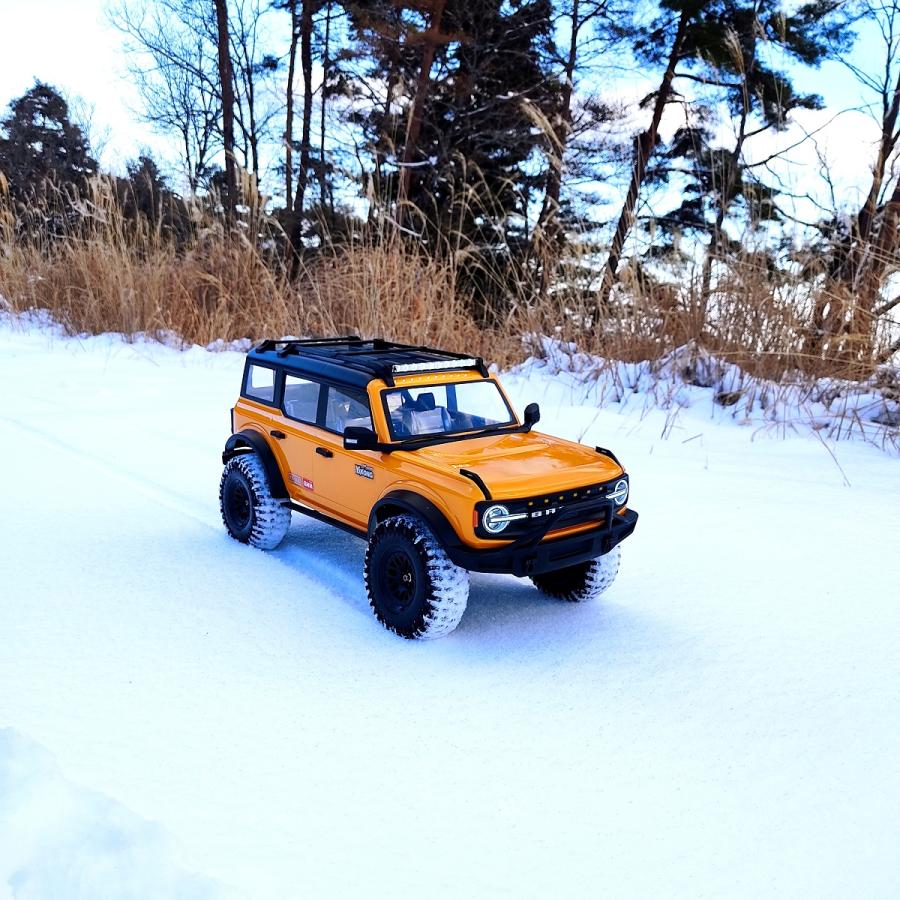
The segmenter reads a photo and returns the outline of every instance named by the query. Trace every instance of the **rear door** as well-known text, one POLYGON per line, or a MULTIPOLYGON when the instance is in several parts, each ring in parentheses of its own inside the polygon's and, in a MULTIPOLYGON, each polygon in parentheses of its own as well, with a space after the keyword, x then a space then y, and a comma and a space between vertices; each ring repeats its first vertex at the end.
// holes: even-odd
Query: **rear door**
POLYGON ((323 385, 324 396, 320 400, 320 427, 317 431, 313 451, 313 473, 314 489, 317 502, 322 508, 362 528, 366 528, 370 510, 386 486, 387 478, 379 463, 383 453, 372 451, 346 451, 343 446, 343 433, 345 428, 351 426, 372 428, 368 397, 364 391, 333 385, 323 385))
POLYGON ((314 448, 320 430, 316 424, 321 403, 324 398, 324 389, 321 383, 305 376, 285 373, 281 406, 282 414, 274 443, 282 453, 285 460, 285 480, 288 491, 296 500, 309 505, 318 505, 315 501, 313 466, 314 448))

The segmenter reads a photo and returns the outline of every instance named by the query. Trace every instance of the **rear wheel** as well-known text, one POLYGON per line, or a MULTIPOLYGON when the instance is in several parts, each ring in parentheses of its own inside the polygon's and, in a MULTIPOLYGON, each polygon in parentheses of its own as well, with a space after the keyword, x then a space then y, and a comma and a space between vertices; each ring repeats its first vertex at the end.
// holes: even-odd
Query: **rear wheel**
POLYGON ((281 543, 289 528, 291 517, 290 508, 280 499, 273 496, 263 464, 256 453, 243 453, 229 459, 225 466, 220 483, 220 508, 224 524, 229 534, 236 540, 267 550, 273 549, 281 543))
POLYGON ((469 587, 468 572, 452 562, 433 534, 422 521, 413 516, 403 515, 388 519, 376 526, 370 538, 365 557, 365 581, 370 603, 375 614, 385 627, 403 637, 411 639, 426 639, 444 636, 456 628, 466 608, 469 587))
POLYGON ((618 545, 607 554, 582 563, 565 568, 531 576, 531 580, 538 589, 549 596, 571 602, 585 602, 597 598, 611 586, 615 579, 619 568, 621 552, 618 545))

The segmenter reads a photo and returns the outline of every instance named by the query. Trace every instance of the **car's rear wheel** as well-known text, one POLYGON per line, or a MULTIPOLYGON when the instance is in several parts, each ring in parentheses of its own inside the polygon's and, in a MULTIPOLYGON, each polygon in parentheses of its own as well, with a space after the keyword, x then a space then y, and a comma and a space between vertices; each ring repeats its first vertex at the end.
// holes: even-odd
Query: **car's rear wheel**
POLYGON ((597 598, 607 590, 615 580, 619 568, 621 553, 620 548, 617 544, 609 553, 582 563, 561 569, 531 576, 531 580, 540 591, 554 598, 571 602, 585 602, 597 598))
POLYGON ((287 534, 291 519, 291 511, 284 501, 273 496, 265 469, 258 455, 254 453, 243 453, 230 458, 225 466, 220 483, 220 508, 223 521, 228 532, 234 539, 267 550, 276 548, 287 534))
POLYGON ((426 639, 444 636, 456 628, 466 608, 469 587, 468 572, 453 563, 426 524, 414 516, 402 515, 390 518, 377 525, 370 538, 365 557, 365 581, 370 603, 375 614, 385 627, 403 637, 411 639, 426 639))

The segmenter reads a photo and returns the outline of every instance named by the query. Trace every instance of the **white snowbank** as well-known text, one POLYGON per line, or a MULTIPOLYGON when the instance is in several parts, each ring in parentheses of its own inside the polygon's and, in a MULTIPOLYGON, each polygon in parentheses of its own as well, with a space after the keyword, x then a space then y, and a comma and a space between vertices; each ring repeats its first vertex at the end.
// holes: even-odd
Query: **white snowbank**
POLYGON ((900 434, 900 371, 885 365, 864 383, 824 377, 810 384, 803 378, 776 383, 752 377, 734 364, 715 357, 690 343, 659 360, 636 363, 613 362, 579 352, 574 344, 539 336, 528 336, 524 341, 536 355, 512 371, 519 376, 558 377, 579 389, 583 405, 619 407, 623 409, 661 409, 677 413, 690 407, 717 421, 729 420, 745 425, 816 430, 833 439, 861 437, 880 443, 896 443, 900 434))
MULTIPOLYGON (((654 409, 666 412, 669 423, 689 409, 694 418, 737 424, 779 433, 816 431, 833 440, 861 438, 891 450, 900 449, 900 370, 886 365, 862 383, 836 378, 820 378, 811 384, 802 376, 776 383, 751 376, 736 365, 718 358, 689 342, 660 360, 631 363, 612 361, 580 352, 575 344, 542 335, 524 335, 523 344, 532 356, 506 374, 507 380, 551 382, 582 407, 609 408, 627 415, 641 416, 654 409)), ((3 314, 0 296, 0 328, 42 334, 50 338, 79 341, 92 346, 125 343, 152 348, 159 345, 178 350, 246 353, 253 345, 249 339, 226 341, 219 339, 203 347, 187 344, 175 333, 67 337, 62 327, 43 309, 14 316, 3 314)))
POLYGON ((118 803, 98 793, 77 786, 63 776, 51 753, 11 728, 0 728, 0 900, 145 900, 149 898, 171 898, 175 900, 209 900, 226 897, 226 893, 208 878, 186 872, 177 862, 171 839, 160 826, 147 822, 118 803))

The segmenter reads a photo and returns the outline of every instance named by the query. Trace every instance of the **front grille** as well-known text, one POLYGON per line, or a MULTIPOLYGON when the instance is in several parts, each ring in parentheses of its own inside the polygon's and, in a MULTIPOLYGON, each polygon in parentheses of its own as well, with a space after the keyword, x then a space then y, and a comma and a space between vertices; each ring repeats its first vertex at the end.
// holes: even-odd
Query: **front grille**
POLYGON ((519 537, 539 530, 548 531, 548 519, 550 531, 604 520, 611 505, 608 496, 615 488, 616 483, 628 476, 621 476, 609 482, 594 484, 522 499, 482 501, 477 504, 478 518, 477 535, 482 538, 502 540, 519 537), (525 513, 528 517, 511 522, 500 534, 490 534, 481 525, 484 510, 500 502, 513 515, 525 513))

